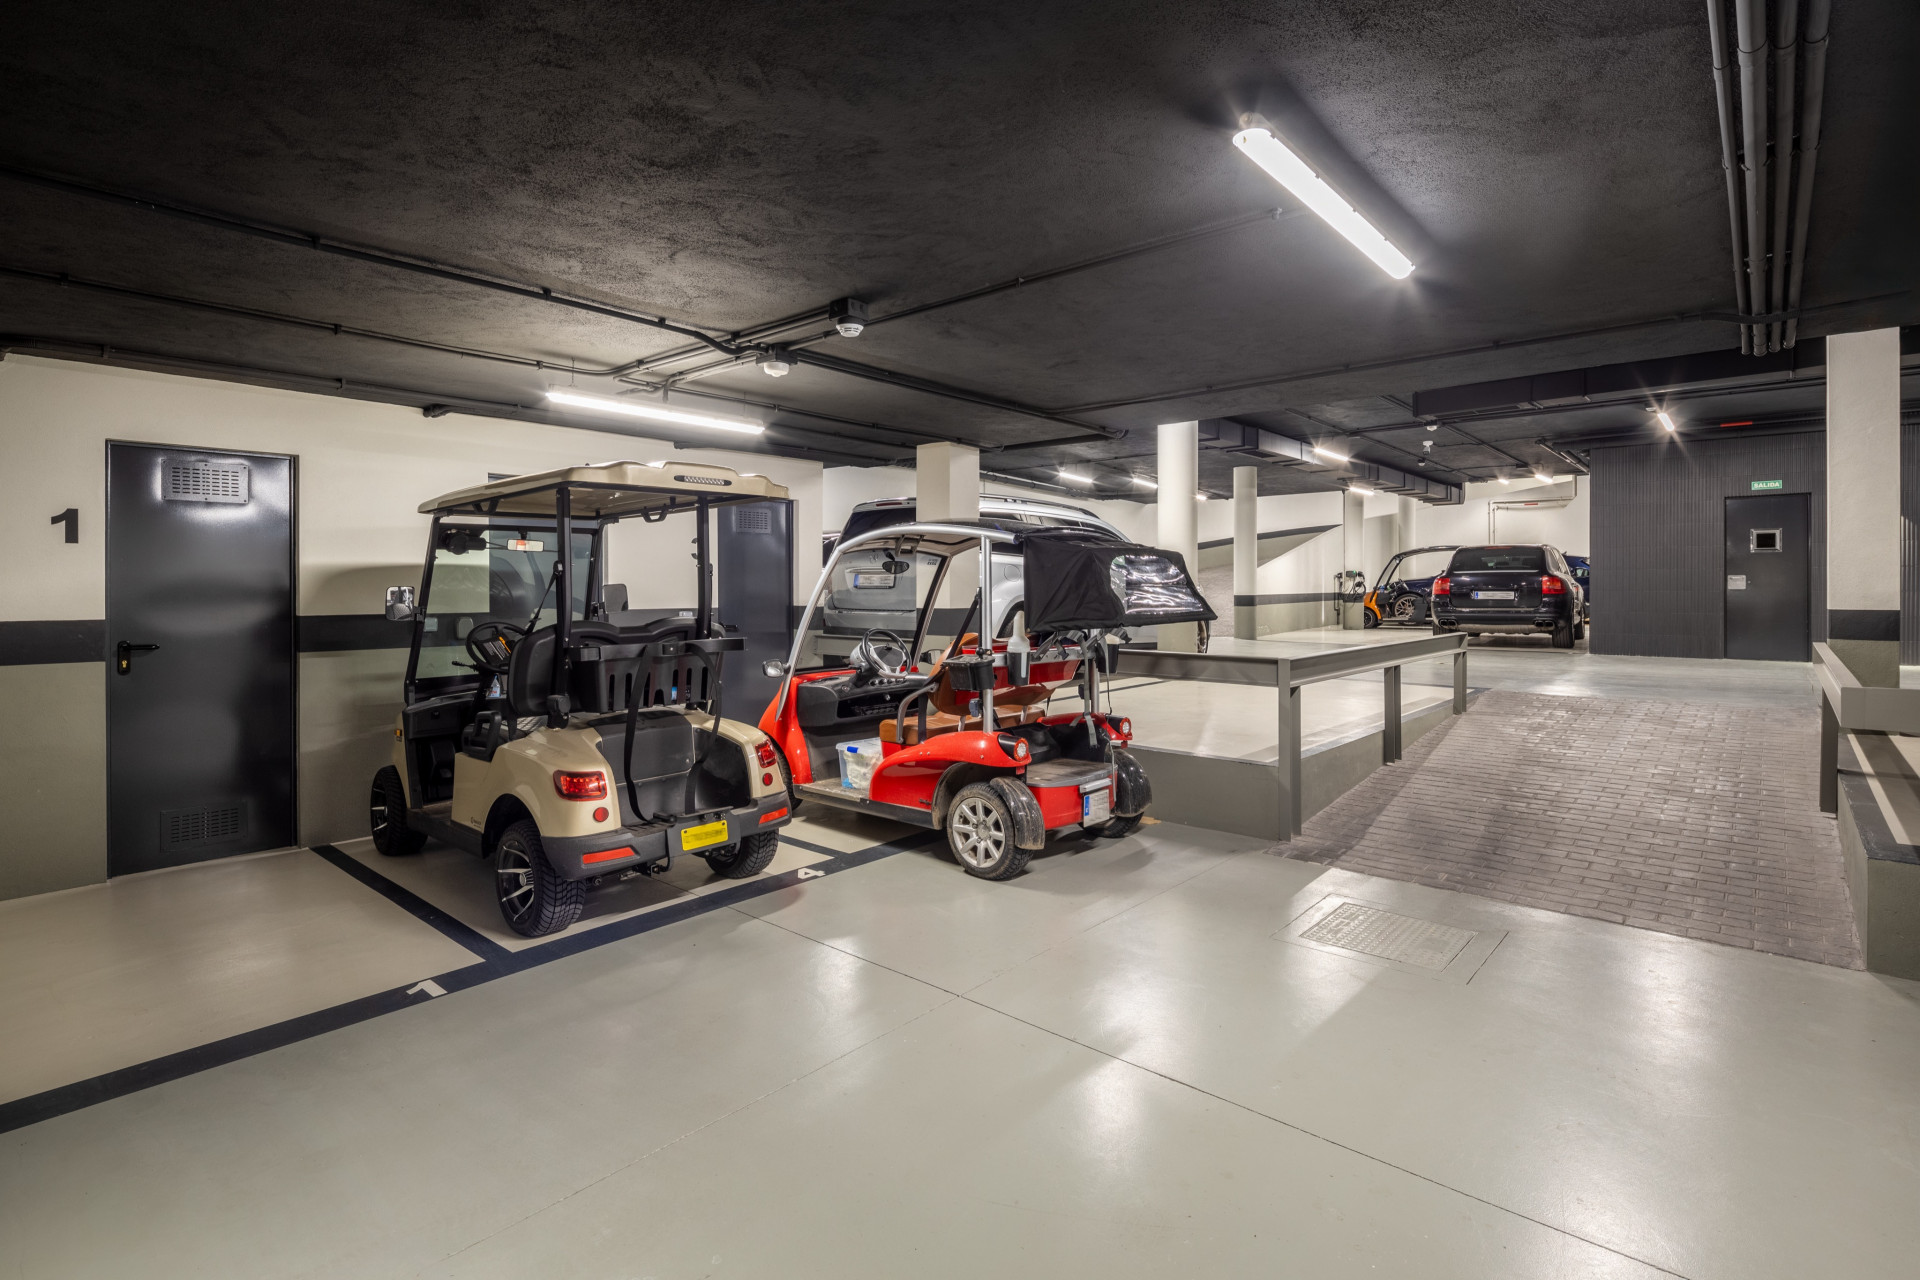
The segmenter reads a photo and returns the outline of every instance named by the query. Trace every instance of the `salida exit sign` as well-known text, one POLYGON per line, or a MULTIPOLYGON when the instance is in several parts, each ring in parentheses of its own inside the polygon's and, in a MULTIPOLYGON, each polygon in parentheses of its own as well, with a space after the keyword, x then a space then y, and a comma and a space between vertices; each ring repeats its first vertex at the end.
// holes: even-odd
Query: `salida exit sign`
POLYGON ((1783 489, 1783 481, 1778 479, 1771 479, 1767 480, 1750 480, 1750 491, 1779 491, 1783 489))

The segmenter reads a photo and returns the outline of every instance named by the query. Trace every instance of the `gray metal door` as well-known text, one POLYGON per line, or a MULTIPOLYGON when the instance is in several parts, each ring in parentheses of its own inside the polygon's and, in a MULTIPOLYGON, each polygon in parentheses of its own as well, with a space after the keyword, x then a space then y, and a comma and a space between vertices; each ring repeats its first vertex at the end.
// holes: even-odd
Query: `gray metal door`
POLYGON ((769 659, 786 660, 791 644, 793 554, 791 501, 775 501, 721 507, 715 514, 718 618, 747 638, 746 652, 730 656, 725 671, 724 710, 727 717, 754 723, 779 690, 779 680, 765 676, 760 667, 769 659))
POLYGON ((1807 661, 1811 658, 1810 514, 1807 494, 1781 494, 1725 499, 1725 657, 1745 659, 1807 661))
POLYGON ((119 875, 291 844, 294 839, 294 777, 292 537, 292 461, 282 457, 110 444, 108 457, 107 654, 109 785, 109 874, 119 875))

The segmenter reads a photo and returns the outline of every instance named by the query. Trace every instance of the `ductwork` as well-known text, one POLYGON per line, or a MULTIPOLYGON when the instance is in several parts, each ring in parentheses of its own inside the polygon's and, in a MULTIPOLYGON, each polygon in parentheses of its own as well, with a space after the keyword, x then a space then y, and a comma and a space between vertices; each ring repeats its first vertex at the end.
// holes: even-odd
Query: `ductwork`
POLYGON ((1807 0, 1807 21, 1802 29, 1799 0, 1777 0, 1771 39, 1767 27, 1767 0, 1708 0, 1709 31, 1739 312, 1750 320, 1741 330, 1741 352, 1760 356, 1795 344, 1821 114, 1830 0, 1807 0), (1732 55, 1737 55, 1739 89, 1735 92, 1732 55), (1733 40, 1729 48, 1729 6, 1733 40))

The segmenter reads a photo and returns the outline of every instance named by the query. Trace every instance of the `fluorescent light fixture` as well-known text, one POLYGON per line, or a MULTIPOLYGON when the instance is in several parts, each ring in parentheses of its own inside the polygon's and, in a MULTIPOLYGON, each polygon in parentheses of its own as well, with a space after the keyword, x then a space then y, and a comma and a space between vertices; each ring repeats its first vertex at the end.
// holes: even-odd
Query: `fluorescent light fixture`
POLYGON ((1143 477, 1135 476, 1132 481, 1135 486, 1151 490, 1157 490, 1158 486, 1156 481, 1143 477))
POLYGON ((1544 472, 1535 472, 1533 478, 1542 483, 1553 483, 1554 477, 1544 472))
POLYGON ((766 429, 763 424, 674 409, 662 405, 587 395, 565 390, 551 389, 546 392, 547 400, 556 404, 680 425, 710 428, 758 435, 766 429))
POLYGON ((1674 432, 1677 430, 1676 425, 1670 416, 1663 410, 1655 410, 1656 417, 1660 424, 1669 432, 1674 432))
POLYGON ((1198 502, 1204 502, 1209 499, 1209 495, 1203 492, 1196 492, 1195 499, 1198 502))
POLYGON ((1404 279, 1414 271, 1414 264, 1312 170, 1264 125, 1252 125, 1233 136, 1234 145, 1395 279, 1404 279))
POLYGON ((1503 485, 1508 485, 1511 483, 1510 478, 1504 475, 1501 475, 1497 477, 1499 483, 1503 485))
POLYGON ((1313 453, 1337 462, 1345 463, 1351 460, 1348 456, 1314 443, 1311 447, 1313 453))
POLYGON ((1095 483, 1092 476, 1069 471, 1063 468, 1057 471, 1057 475, 1060 480, 1072 483, 1091 486, 1095 483))
POLYGON ((1374 496, 1376 492, 1375 490, 1356 485, 1349 485, 1347 492, 1363 496, 1374 496))

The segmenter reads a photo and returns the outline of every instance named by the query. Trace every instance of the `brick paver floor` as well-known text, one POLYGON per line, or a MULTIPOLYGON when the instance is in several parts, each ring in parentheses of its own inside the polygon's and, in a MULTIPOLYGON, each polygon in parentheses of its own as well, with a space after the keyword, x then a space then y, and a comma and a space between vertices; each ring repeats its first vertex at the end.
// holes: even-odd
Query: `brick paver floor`
POLYGON ((1817 787, 1818 712, 1806 707, 1754 708, 1708 704, 1538 695, 1496 690, 1478 695, 1467 713, 1408 748, 1404 762, 1378 771, 1307 823, 1303 837, 1275 851, 1350 870, 1849 968, 1861 967, 1834 819, 1819 813, 1817 787))

